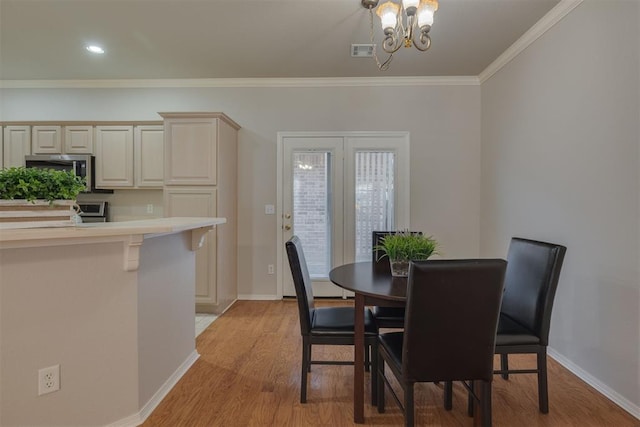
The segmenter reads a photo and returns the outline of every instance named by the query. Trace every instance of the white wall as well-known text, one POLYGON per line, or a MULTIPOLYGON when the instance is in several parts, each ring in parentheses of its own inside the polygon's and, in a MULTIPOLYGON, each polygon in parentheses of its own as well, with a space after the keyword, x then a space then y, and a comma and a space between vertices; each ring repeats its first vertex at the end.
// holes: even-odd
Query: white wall
POLYGON ((242 126, 239 135, 239 255, 243 267, 239 272, 239 295, 276 296, 276 275, 267 275, 267 264, 276 264, 276 217, 264 215, 264 205, 276 203, 276 147, 278 131, 336 131, 397 130, 411 132, 411 227, 433 235, 441 242, 446 256, 457 257, 477 256, 479 251, 480 135, 480 89, 478 85, 464 86, 445 85, 408 87, 210 88, 132 89, 4 89, 0 91, 2 120, 159 120, 159 111, 222 111, 242 126))
POLYGON ((2 317, 0 321, 3 350, 0 368, 0 387, 2 394, 0 405, 0 426, 33 426, 104 425, 139 411, 138 359, 137 272, 123 272, 123 242, 60 246, 4 249, 0 251, 2 317), (60 391, 41 396, 37 395, 37 374, 39 369, 60 364, 60 391))
POLYGON ((552 320, 550 345, 560 358, 640 417, 640 325, 640 249, 640 156, 639 152, 640 84, 640 10, 638 1, 591 1, 587 0, 491 78, 482 84, 482 169, 481 255, 486 256, 503 256, 513 235, 565 244, 568 248, 556 298, 552 320))

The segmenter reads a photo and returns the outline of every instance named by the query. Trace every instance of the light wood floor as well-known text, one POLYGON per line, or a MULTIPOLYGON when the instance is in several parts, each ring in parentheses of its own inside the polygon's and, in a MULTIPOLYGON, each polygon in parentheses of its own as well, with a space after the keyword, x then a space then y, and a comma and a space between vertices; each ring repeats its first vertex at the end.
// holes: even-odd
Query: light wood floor
MULTIPOLYGON (((197 338, 197 349, 201 356, 150 416, 142 426, 352 426, 352 366, 313 365, 309 380, 308 403, 299 404, 301 345, 296 301, 280 301, 238 301, 197 338)), ((535 375, 514 375, 507 382, 496 376, 493 386, 493 425, 497 427, 534 426, 617 427, 640 426, 640 422, 551 359, 549 363, 550 414, 543 415, 538 412, 535 375)), ((446 412, 442 404, 442 386, 423 384, 416 387, 417 426, 472 426, 472 419, 466 416, 466 394, 460 385, 454 385, 454 409, 446 412)), ((390 398, 385 414, 378 414, 376 409, 365 403, 366 425, 399 426, 403 424, 402 414, 390 398)), ((352 347, 314 346, 314 358, 352 358, 352 347)), ((527 355, 511 360, 510 366, 533 366, 533 359, 527 355)), ((340 301, 321 301, 318 305, 338 305, 348 303, 340 301)))

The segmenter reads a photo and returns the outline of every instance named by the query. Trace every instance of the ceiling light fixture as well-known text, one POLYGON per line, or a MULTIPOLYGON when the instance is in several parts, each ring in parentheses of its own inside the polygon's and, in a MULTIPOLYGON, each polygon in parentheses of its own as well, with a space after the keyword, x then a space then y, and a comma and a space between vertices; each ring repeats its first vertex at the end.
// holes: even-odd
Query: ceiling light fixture
POLYGON ((104 49, 99 46, 95 45, 90 45, 85 48, 89 51, 89 52, 97 54, 102 54, 105 52, 104 49))
POLYGON ((409 48, 413 46, 421 51, 429 50, 431 43, 430 32, 435 13, 438 9, 438 0, 403 0, 399 3, 389 0, 378 7, 379 0, 361 0, 362 6, 369 10, 370 20, 370 34, 372 44, 374 39, 373 18, 373 9, 377 7, 376 13, 380 19, 385 37, 382 44, 383 50, 389 54, 389 58, 381 64, 374 50, 374 57, 380 70, 386 70, 390 64, 393 54, 402 46, 409 48))

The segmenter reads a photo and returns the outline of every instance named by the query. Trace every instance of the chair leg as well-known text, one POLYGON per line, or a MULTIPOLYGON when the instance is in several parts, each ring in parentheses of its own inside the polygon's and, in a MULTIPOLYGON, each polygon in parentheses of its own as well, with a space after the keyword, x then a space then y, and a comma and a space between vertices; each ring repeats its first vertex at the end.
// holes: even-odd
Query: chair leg
POLYGON ((365 358, 365 371, 368 372, 370 371, 371 361, 370 352, 371 348, 369 345, 365 345, 365 350, 364 354, 365 358))
MULTIPOLYGON (((501 370, 503 371, 507 371, 508 369, 508 354, 500 354, 501 370)), ((509 376, 507 372, 502 373, 501 375, 504 380, 508 380, 509 376)))
POLYGON ((483 427, 491 427, 492 423, 492 383, 489 381, 481 381, 481 397, 482 417, 481 422, 483 427))
POLYGON ((377 345, 372 345, 371 348, 371 402, 372 406, 376 406, 377 404, 378 388, 377 390, 378 376, 378 352, 377 345))
POLYGON ((475 382, 470 380, 469 385, 470 389, 471 389, 468 393, 468 403, 467 408, 468 416, 473 417, 474 415, 475 400, 473 396, 476 392, 475 387, 475 382))
POLYGON ((537 353, 538 383, 539 407, 540 412, 545 414, 549 412, 548 403, 548 394, 547 371, 547 362, 546 347, 544 347, 537 353))
POLYGON ((452 388, 453 382, 451 381, 445 381, 444 384, 444 409, 448 411, 452 409, 452 388))
POLYGON ((405 397, 405 403, 404 407, 405 413, 405 427, 413 427, 415 423, 414 416, 414 382, 409 382, 411 383, 407 383, 404 391, 405 397))
POLYGON ((311 351, 311 345, 306 342, 303 342, 302 351, 302 361, 300 393, 300 403, 306 403, 307 379, 308 373, 310 369, 311 351))
POLYGON ((379 414, 385 412, 385 387, 384 372, 385 366, 384 359, 378 355, 378 365, 377 388, 377 406, 379 414))

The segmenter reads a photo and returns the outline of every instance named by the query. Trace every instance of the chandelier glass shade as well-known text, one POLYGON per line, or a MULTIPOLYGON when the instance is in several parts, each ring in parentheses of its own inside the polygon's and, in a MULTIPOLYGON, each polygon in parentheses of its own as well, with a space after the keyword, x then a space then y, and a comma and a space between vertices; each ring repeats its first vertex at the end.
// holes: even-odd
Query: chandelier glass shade
POLYGON ((427 51, 431 45, 431 39, 429 35, 434 19, 434 15, 438 8, 438 0, 404 0, 400 2, 388 0, 378 6, 378 0, 361 0, 362 6, 368 9, 371 15, 373 9, 377 7, 376 13, 380 19, 384 35, 382 47, 385 52, 392 54, 403 46, 407 48, 413 46, 421 51, 427 51))

